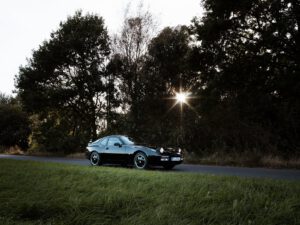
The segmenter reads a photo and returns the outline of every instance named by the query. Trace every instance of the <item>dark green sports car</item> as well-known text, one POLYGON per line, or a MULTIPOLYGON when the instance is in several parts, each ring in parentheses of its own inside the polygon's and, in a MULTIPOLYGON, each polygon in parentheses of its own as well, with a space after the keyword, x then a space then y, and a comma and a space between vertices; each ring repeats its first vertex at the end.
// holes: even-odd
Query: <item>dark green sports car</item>
POLYGON ((89 158, 91 165, 95 166, 107 163, 107 164, 111 164, 132 165, 136 168, 140 169, 144 169, 150 166, 162 166, 166 169, 172 169, 176 165, 180 164, 183 160, 183 156, 180 148, 176 149, 170 148, 162 148, 148 147, 136 144, 132 139, 126 136, 120 135, 113 135, 104 137, 88 144, 86 155, 88 160, 89 158))

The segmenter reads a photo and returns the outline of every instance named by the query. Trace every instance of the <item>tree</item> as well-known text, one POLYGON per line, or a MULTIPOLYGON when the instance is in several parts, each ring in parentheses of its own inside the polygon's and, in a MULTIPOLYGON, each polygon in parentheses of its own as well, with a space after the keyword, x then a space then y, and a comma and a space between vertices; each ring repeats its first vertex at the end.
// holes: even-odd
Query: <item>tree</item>
POLYGON ((194 65, 199 74, 200 85, 194 91, 201 96, 201 102, 198 107, 202 117, 201 125, 194 131, 207 139, 206 143, 202 142, 206 148, 211 148, 215 145, 234 149, 259 149, 265 152, 267 148, 271 151, 279 150, 283 153, 294 152, 299 152, 300 147, 299 137, 300 119, 299 121, 300 104, 298 99, 300 95, 299 52, 299 20, 300 10, 299 1, 280 0, 230 1, 203 0, 206 13, 201 20, 195 19, 191 28, 191 33, 195 39, 194 56, 194 65))
POLYGON ((30 126, 28 117, 26 113, 22 111, 15 98, 8 96, 4 94, 0 93, 0 145, 6 147, 18 146, 24 150, 28 149, 28 138, 30 134, 30 126))
POLYGON ((40 127, 44 125, 49 128, 48 136, 44 136, 44 139, 50 140, 52 134, 57 132, 51 132, 51 129, 60 129, 61 135, 72 140, 77 139, 80 143, 77 147, 84 146, 90 138, 96 138, 99 125, 105 117, 106 109, 107 82, 106 65, 110 53, 109 42, 109 38, 102 18, 96 15, 88 14, 84 15, 78 10, 73 17, 68 17, 67 21, 60 23, 59 29, 51 34, 51 38, 40 45, 38 50, 34 51, 32 57, 26 66, 20 68, 17 78, 17 82, 18 93, 25 108, 29 113, 36 114, 41 122, 40 127), (49 121, 54 124, 49 127, 49 121))
POLYGON ((146 59, 143 71, 143 83, 145 95, 143 96, 141 109, 143 117, 143 126, 142 130, 146 140, 163 145, 175 145, 186 146, 188 142, 188 138, 183 137, 186 129, 189 125, 188 118, 194 118, 195 114, 191 111, 189 107, 184 107, 181 111, 180 105, 174 106, 175 100, 171 98, 174 97, 176 92, 187 91, 195 83, 195 74, 190 68, 189 56, 191 51, 189 44, 189 35, 187 27, 183 26, 174 28, 166 27, 156 37, 151 40, 148 49, 149 53, 146 59))
POLYGON ((120 78, 120 89, 122 93, 123 107, 125 112, 129 111, 128 116, 128 125, 131 127, 127 127, 128 133, 136 137, 139 129, 138 127, 142 118, 142 115, 140 111, 140 102, 144 94, 143 90, 142 71, 147 53, 147 49, 149 42, 154 35, 156 26, 152 15, 148 11, 144 11, 142 4, 138 8, 136 15, 129 15, 128 10, 126 11, 123 25, 120 34, 114 37, 113 46, 113 54, 111 62, 114 69, 110 71, 113 76, 120 78))

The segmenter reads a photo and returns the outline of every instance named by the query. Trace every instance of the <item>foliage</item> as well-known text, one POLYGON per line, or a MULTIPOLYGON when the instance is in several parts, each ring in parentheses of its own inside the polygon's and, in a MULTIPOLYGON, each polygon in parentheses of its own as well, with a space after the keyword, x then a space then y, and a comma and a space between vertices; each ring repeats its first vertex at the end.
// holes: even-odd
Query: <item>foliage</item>
MULTIPOLYGON (((92 15, 88 14, 83 16, 80 11, 73 16, 68 18, 66 22, 60 23, 59 29, 51 34, 50 40, 45 42, 35 51, 27 66, 21 67, 17 80, 18 93, 26 110, 33 114, 37 114, 40 126, 34 132, 39 134, 34 136, 40 144, 45 145, 46 150, 50 150, 54 148, 58 150, 68 149, 68 143, 75 141, 77 148, 85 146, 89 139, 97 137, 97 130, 101 121, 105 118, 107 101, 105 100, 108 88, 106 76, 106 63, 110 52, 109 43, 109 38, 102 18, 96 15, 92 15), (60 144, 63 149, 57 149, 60 144)), ((70 152, 75 149, 69 149, 70 152)))
POLYGON ((146 140, 162 145, 183 145, 182 131, 187 124, 187 115, 192 114, 185 106, 182 110, 179 105, 174 105, 175 99, 173 99, 175 93, 183 90, 187 90, 194 81, 195 75, 190 69, 189 64, 189 56, 191 49, 189 46, 189 37, 187 28, 178 26, 177 28, 172 28, 168 27, 164 29, 150 42, 149 49, 149 53, 147 57, 143 71, 143 82, 144 94, 140 106, 143 117, 143 121, 138 127, 145 132, 139 134, 146 140))
POLYGON ((193 60, 195 69, 200 72, 199 80, 201 84, 192 91, 202 97, 197 107, 202 117, 201 121, 194 127, 194 131, 199 137, 199 145, 212 151, 223 146, 227 150, 238 149, 257 149, 265 152, 269 151, 274 152, 279 151, 284 155, 299 153, 300 148, 299 135, 300 123, 299 114, 300 110, 299 93, 300 82, 299 37, 299 2, 283 0, 255 1, 223 1, 208 0, 203 1, 206 12, 203 18, 194 20, 191 30, 195 43, 193 60))
POLYGON ((22 111, 20 106, 15 98, 0 93, 0 145, 7 147, 17 146, 25 150, 28 148, 28 138, 30 134, 30 125, 28 117, 26 113, 22 111))
POLYGON ((283 156, 287 158, 299 154, 300 113, 299 92, 300 88, 299 23, 300 7, 298 1, 290 0, 221 1, 211 0, 202 0, 205 11, 203 18, 195 18, 189 28, 185 27, 165 28, 155 36, 155 21, 151 14, 140 7, 135 15, 125 15, 124 22, 120 32, 110 41, 102 18, 95 15, 82 16, 80 11, 60 25, 59 29, 35 51, 27 66, 21 67, 17 80, 18 93, 25 109, 33 115, 33 136, 45 150, 73 151, 84 147, 89 139, 108 134, 117 133, 127 134, 140 141, 164 146, 179 145, 189 151, 199 155, 204 154, 249 152, 283 156), (181 91, 191 92, 191 98, 184 106, 175 105, 174 94, 181 91))
POLYGON ((127 134, 137 137, 139 132, 141 131, 138 126, 143 122, 143 116, 141 110, 141 102, 145 93, 143 87, 144 78, 143 69, 147 52, 148 45, 155 32, 155 22, 152 16, 148 11, 144 11, 143 6, 140 5, 135 15, 126 13, 122 28, 119 34, 114 36, 112 48, 113 52, 108 70, 108 71, 115 79, 118 78, 120 85, 119 85, 122 95, 122 108, 124 113, 127 113, 127 118, 122 121, 116 121, 113 129, 118 129, 125 128, 127 134))

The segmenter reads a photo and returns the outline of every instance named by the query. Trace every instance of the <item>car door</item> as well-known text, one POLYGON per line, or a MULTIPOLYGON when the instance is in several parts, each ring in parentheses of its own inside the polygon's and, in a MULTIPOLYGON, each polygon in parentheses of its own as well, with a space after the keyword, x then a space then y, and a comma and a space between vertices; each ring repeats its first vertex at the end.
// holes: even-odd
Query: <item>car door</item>
POLYGON ((104 164, 107 160, 106 150, 107 146, 108 138, 103 138, 102 140, 101 138, 97 144, 98 144, 98 151, 100 154, 101 160, 104 164))
POLYGON ((124 162, 125 154, 125 148, 123 145, 122 141, 117 137, 110 137, 108 140, 106 148, 106 157, 108 162, 111 163, 120 163, 124 162))

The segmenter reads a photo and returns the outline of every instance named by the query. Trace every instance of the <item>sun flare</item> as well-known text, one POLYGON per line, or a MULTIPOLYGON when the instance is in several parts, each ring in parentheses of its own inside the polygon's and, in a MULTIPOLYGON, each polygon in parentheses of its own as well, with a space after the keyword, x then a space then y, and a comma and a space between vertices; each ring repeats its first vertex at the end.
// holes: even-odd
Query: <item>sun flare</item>
POLYGON ((187 103, 188 93, 184 92, 178 92, 180 93, 176 93, 176 98, 177 102, 182 103, 187 103))

